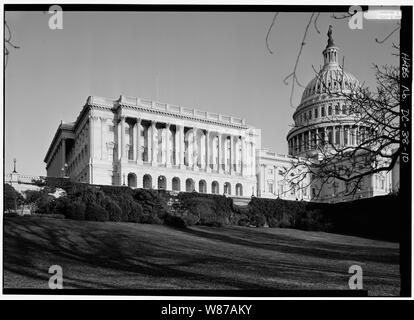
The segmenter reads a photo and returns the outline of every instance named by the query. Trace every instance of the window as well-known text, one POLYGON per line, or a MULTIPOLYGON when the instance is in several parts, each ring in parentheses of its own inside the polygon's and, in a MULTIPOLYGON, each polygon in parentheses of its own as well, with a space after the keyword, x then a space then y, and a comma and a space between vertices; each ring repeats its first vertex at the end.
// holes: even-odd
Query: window
POLYGON ((340 108, 338 103, 335 107, 335 114, 338 115, 340 114, 340 108))
POLYGON ((268 184, 268 191, 269 193, 273 193, 273 181, 269 181, 268 184))
POLYGON ((332 107, 330 104, 328 107, 328 114, 329 116, 332 115, 332 107))
POLYGON ((318 109, 314 109, 314 118, 318 118, 318 109))
POLYGON ((322 107, 321 110, 321 116, 324 117, 325 117, 325 107, 322 107))
POLYGON ((335 132, 335 143, 339 145, 340 143, 340 129, 337 128, 335 132))
POLYGON ((312 112, 313 111, 309 110, 308 115, 308 116, 311 121, 312 117, 312 112))

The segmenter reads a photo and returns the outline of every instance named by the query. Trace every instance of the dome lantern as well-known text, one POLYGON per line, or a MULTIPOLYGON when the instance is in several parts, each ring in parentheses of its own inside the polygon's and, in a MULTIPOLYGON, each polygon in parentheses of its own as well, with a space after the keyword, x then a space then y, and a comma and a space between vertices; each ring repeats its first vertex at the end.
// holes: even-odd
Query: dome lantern
POLYGON ((332 35, 332 27, 330 24, 329 29, 327 34, 328 36, 328 43, 324 51, 323 50, 324 62, 324 67, 326 67, 330 65, 334 65, 337 66, 338 64, 338 48, 336 47, 335 46, 332 35))

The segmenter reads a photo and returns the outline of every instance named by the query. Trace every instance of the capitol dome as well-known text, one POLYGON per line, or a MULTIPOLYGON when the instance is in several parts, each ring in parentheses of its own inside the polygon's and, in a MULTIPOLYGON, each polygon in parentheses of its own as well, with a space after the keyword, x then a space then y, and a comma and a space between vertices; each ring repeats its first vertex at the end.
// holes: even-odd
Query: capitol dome
POLYGON ((333 66, 326 66, 320 71, 316 77, 312 79, 306 87, 303 93, 300 106, 306 101, 310 98, 314 97, 315 95, 326 94, 340 90, 346 91, 350 91, 359 85, 359 81, 350 73, 343 70, 339 65, 333 66))
POLYGON ((356 145, 363 129, 356 126, 356 116, 350 113, 346 99, 342 93, 349 93, 356 90, 360 85, 359 81, 339 64, 338 49, 335 45, 332 36, 332 29, 330 25, 328 33, 328 42, 326 47, 323 51, 324 65, 318 73, 307 85, 302 95, 301 101, 293 115, 294 124, 293 128, 289 131, 287 138, 289 146, 289 154, 294 156, 315 157, 323 150, 330 146, 349 146, 356 145))

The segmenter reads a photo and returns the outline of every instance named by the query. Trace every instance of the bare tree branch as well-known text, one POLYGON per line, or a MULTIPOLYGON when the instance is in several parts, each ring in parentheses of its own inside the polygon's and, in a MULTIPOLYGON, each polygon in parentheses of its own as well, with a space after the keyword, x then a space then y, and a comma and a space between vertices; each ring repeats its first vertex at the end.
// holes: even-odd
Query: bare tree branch
POLYGON ((7 22, 8 21, 4 21, 5 30, 4 39, 5 43, 4 44, 4 51, 5 63, 5 67, 7 67, 8 61, 9 56, 10 52, 9 48, 17 49, 21 48, 18 46, 13 44, 11 40, 12 40, 12 34, 9 26, 7 22))
POLYGON ((267 50, 271 53, 269 54, 273 54, 273 51, 270 49, 269 44, 268 42, 270 33, 273 27, 277 17, 279 13, 278 11, 274 16, 271 24, 269 27, 266 37, 266 44, 267 50))

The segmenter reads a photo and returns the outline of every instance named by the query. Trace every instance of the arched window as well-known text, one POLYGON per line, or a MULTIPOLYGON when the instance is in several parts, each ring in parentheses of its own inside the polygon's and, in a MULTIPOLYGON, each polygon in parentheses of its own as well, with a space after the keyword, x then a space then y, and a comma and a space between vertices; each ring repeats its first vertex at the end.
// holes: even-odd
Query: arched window
POLYGON ((195 191, 194 185, 194 181, 190 178, 186 180, 186 192, 191 192, 195 191))
POLYGON ((128 181, 127 184, 128 182, 128 187, 135 188, 137 187, 137 178, 135 174, 133 173, 129 173, 127 177, 128 181))
POLYGON ((204 180, 200 180, 199 183, 199 192, 202 193, 206 193, 207 189, 206 191, 206 181, 204 180))
POLYGON ((213 181, 212 184, 212 193, 215 194, 219 194, 219 183, 217 181, 213 181))
POLYGON ((158 189, 161 190, 166 190, 166 177, 164 176, 159 176, 158 179, 158 189))
POLYGON ((231 184, 228 182, 227 181, 224 185, 224 194, 231 195, 231 184))
POLYGON ((178 177, 174 177, 172 180, 172 190, 175 191, 180 191, 180 179, 178 177))
POLYGON ((143 188, 150 189, 152 188, 152 179, 151 175, 147 174, 146 173, 143 177, 143 188))
POLYGON ((238 183, 236 185, 236 195, 239 196, 243 196, 243 189, 242 184, 238 183))

